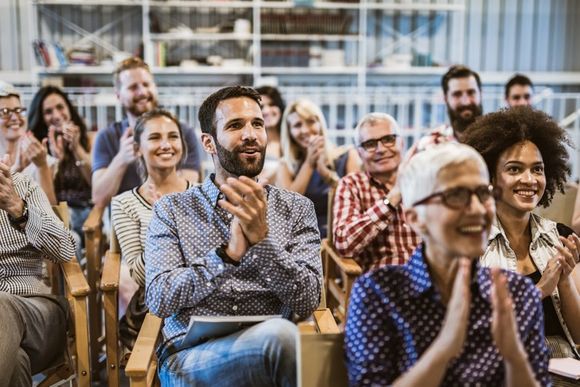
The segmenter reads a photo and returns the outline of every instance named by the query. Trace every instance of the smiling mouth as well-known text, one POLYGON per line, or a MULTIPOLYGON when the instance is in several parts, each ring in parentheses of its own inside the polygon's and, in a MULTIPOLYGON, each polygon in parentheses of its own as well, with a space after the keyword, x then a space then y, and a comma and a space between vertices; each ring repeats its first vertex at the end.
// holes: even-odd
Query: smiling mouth
POLYGON ((535 190, 531 190, 527 189, 529 190, 514 190, 513 192, 519 196, 526 198, 533 198, 535 195, 536 197, 537 191, 535 190))
POLYGON ((459 233, 469 235, 476 236, 474 235, 479 235, 485 230, 485 226, 481 224, 476 224, 478 225, 467 225, 459 227, 458 228, 459 233))

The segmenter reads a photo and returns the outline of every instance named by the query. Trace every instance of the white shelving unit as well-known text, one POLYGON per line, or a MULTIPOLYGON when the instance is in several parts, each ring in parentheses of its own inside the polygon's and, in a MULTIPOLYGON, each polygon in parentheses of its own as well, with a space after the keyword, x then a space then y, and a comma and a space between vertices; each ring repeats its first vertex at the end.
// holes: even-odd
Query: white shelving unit
MULTIPOLYGON (((331 77, 350 79, 350 84, 356 85, 363 95, 369 77, 391 77, 399 75, 436 75, 443 71, 441 67, 435 67, 428 63, 416 68, 407 62, 395 67, 384 67, 389 55, 405 52, 408 58, 414 58, 416 48, 437 17, 442 15, 456 33, 457 41, 447 43, 458 46, 442 61, 442 65, 463 61, 463 16, 465 0, 362 0, 358 2, 322 1, 271 1, 251 0, 245 1, 143 0, 30 0, 33 10, 31 20, 32 38, 54 40, 49 34, 60 28, 60 34, 77 34, 81 42, 94 45, 103 56, 112 56, 123 49, 118 43, 127 41, 127 36, 107 39, 107 31, 119 27, 125 21, 117 17, 116 7, 132 10, 141 14, 141 25, 133 28, 132 34, 142 38, 144 59, 152 66, 155 73, 169 75, 228 75, 251 76, 250 82, 259 82, 262 77, 311 76, 314 80, 331 77), (103 17, 103 25, 89 28, 82 24, 88 19, 70 21, 64 7, 83 7, 91 15, 106 14, 112 17, 103 17), (200 56, 238 55, 231 58, 239 67, 206 65, 199 61, 200 56), (225 27, 216 21, 231 19, 234 14, 245 21, 246 31, 239 31, 232 25, 225 27), (218 25, 194 25, 195 21, 208 20, 210 16, 218 25), (418 14, 417 21, 404 25, 403 18, 418 14), (197 56, 188 57, 188 52, 202 52, 197 56), (179 55, 183 56, 182 66, 174 65, 179 62, 179 55), (208 33, 208 28, 213 28, 220 32, 208 33), (182 23, 188 18, 188 14, 192 24, 182 23), (172 48, 172 54, 162 56, 172 48)), ((45 76, 101 75, 110 73, 112 65, 99 66, 71 66, 63 68, 34 68, 33 73, 41 78, 45 76)))

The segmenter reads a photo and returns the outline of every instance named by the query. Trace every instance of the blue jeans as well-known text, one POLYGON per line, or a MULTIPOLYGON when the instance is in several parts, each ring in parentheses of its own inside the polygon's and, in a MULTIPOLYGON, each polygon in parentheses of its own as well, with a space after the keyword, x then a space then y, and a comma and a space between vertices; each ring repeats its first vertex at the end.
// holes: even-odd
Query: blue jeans
POLYGON ((287 320, 281 319, 271 319, 225 337, 214 339, 171 355, 164 361, 159 370, 159 376, 162 386, 210 386, 215 387, 220 386, 239 387, 280 386, 289 387, 296 386, 296 342, 298 338, 298 330, 295 324, 287 320))

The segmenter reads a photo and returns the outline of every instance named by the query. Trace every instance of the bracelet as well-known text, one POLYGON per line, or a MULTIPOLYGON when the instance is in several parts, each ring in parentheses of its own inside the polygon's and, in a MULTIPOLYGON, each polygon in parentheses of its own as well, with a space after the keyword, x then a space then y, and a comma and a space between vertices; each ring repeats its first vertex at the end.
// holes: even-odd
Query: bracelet
POLYGON ((75 163, 76 166, 79 167, 84 165, 87 164, 86 161, 82 160, 76 160, 75 163))

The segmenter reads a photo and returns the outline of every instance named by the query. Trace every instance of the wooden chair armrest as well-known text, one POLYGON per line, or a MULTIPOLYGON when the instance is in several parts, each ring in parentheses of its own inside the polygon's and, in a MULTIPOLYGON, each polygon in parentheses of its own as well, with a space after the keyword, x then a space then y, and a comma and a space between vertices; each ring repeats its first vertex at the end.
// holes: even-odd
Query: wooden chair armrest
POLYGON ((125 373, 131 377, 145 377, 152 361, 155 360, 155 347, 159 336, 162 323, 162 319, 149 313, 146 316, 133 349, 125 369, 125 373))
POLYGON ((102 220, 105 209, 104 207, 94 206, 89 213, 83 225, 83 232, 86 234, 93 233, 100 229, 102 224, 102 220))
POLYGON ((87 296, 90 292, 90 288, 81 268, 79 263, 74 256, 71 260, 72 261, 61 263, 62 269, 67 286, 70 293, 73 297, 82 297, 87 296))
POLYGON ((339 255, 331 244, 327 238, 322 241, 322 250, 333 260, 340 270, 348 275, 353 276, 359 276, 362 274, 362 270, 356 261, 351 258, 346 258, 339 255))
POLYGON ((325 308, 316 310, 313 314, 315 323, 317 328, 317 331, 322 334, 329 334, 340 333, 339 328, 329 308, 325 308))
POLYGON ((106 291, 104 292, 118 290, 120 279, 121 259, 120 254, 107 251, 103 265, 101 280, 100 284, 101 290, 106 291))

